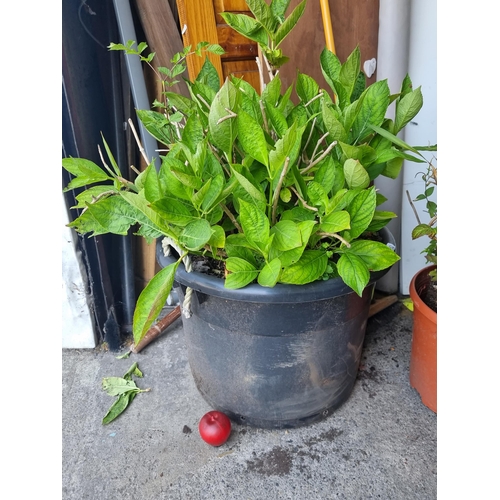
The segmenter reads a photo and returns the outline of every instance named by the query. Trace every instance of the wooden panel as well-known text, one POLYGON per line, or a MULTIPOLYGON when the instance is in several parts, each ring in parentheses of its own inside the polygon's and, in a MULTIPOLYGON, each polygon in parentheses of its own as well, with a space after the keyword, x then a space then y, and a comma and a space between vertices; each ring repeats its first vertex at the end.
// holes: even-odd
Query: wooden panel
POLYGON ((224 20, 220 14, 221 12, 244 13, 248 15, 253 15, 246 4, 244 0, 213 0, 214 9, 216 22, 218 24, 225 24, 224 20))
POLYGON ((228 11, 237 12, 237 11, 244 12, 249 12, 250 10, 246 4, 245 0, 214 0, 214 6, 217 4, 222 4, 224 11, 228 11))
MULTIPOLYGON (((184 46, 190 45, 194 48, 199 41, 206 41, 210 43, 218 43, 213 0, 177 0, 180 25, 183 33, 183 38, 184 46)), ((194 80, 198 74, 205 59, 194 54, 187 58, 188 73, 191 80, 194 80)), ((220 56, 209 53, 208 57, 217 70, 222 80, 222 68, 220 56)))
POLYGON ((222 65, 223 71, 224 79, 231 74, 238 78, 242 78, 256 89, 260 89, 260 83, 258 69, 256 62, 253 60, 245 60, 241 61, 223 61, 222 65))
MULTIPOLYGON (((359 44, 361 53, 361 67, 365 61, 377 56, 378 36, 378 22, 379 0, 329 0, 335 46, 338 57, 343 63, 352 50, 359 44)), ((295 28, 280 46, 286 56, 290 57, 290 61, 280 69, 280 76, 286 88, 295 81, 298 69, 314 78, 322 88, 330 90, 321 72, 319 61, 320 55, 325 46, 324 32, 320 6, 319 2, 308 1, 304 14, 295 28)), ((288 15, 300 0, 291 0, 288 15)), ((376 81, 376 74, 366 81, 368 85, 376 81)))
POLYGON ((224 25, 218 24, 217 27, 218 43, 223 47, 226 53, 220 57, 222 60, 249 59, 254 60, 258 55, 258 47, 256 43, 241 35, 225 24, 224 25))
MULTIPOLYGON (((157 53, 152 63, 156 66, 171 66, 170 59, 177 53, 183 50, 183 44, 178 27, 175 22, 169 3, 165 0, 136 0, 136 6, 147 40, 148 45, 152 52, 157 53)), ((174 85, 171 90, 186 96, 190 96, 184 81, 174 85)), ((139 42, 143 40, 136 40, 139 42)))

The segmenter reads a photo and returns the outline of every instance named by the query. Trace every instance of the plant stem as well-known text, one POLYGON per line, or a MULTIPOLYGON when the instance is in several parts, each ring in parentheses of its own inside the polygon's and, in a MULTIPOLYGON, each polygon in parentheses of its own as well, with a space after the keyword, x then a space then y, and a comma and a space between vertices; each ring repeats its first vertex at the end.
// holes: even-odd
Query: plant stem
POLYGON ((289 189, 293 191, 299 200, 300 200, 304 207, 313 211, 318 212, 318 208, 314 207, 308 205, 305 200, 301 197, 296 189, 292 186, 290 186, 289 189))
POLYGON ((238 115, 228 108, 225 108, 225 109, 229 114, 225 116, 220 118, 217 122, 217 125, 228 119, 238 117, 236 116, 238 115))
POLYGON ((272 205, 272 225, 276 224, 276 216, 278 201, 281 189, 282 184, 288 170, 290 159, 291 158, 287 157, 282 171, 279 179, 278 184, 274 193, 272 205))
POLYGON ((237 229, 239 233, 243 233, 243 231, 241 227, 233 215, 229 210, 225 204, 221 203, 220 204, 220 205, 223 210, 229 218, 233 224, 237 229))
POLYGON ((325 158, 330 152, 337 144, 337 141, 333 141, 327 148, 318 158, 310 163, 309 166, 302 170, 301 173, 302 175, 309 171, 310 170, 325 158))
POLYGON ((130 126, 135 139, 141 154, 143 157, 147 165, 151 164, 150 163, 145 152, 145 151, 139 138, 133 123, 131 119, 129 117, 128 121, 129 125, 130 126))
POLYGON ((417 220, 418 224, 421 224, 417 211, 414 205, 408 190, 406 190, 407 197, 409 201, 411 207, 414 213, 417 220))
POLYGON ((328 237, 333 237, 337 239, 343 243, 349 248, 351 247, 350 243, 338 234, 336 233, 318 232, 317 235, 323 237, 321 238, 328 237))

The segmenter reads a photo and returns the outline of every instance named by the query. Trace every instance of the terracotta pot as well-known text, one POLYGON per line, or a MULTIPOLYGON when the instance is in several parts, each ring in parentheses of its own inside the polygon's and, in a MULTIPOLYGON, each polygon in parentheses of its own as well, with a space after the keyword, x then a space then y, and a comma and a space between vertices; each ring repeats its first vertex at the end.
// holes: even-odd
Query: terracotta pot
POLYGON ((422 298, 425 294, 430 282, 429 272, 437 267, 433 265, 425 268, 416 273, 410 284, 410 296, 414 304, 413 319, 413 332, 410 365, 410 385, 417 390, 421 397, 423 404, 437 414, 437 314, 423 302, 422 298))

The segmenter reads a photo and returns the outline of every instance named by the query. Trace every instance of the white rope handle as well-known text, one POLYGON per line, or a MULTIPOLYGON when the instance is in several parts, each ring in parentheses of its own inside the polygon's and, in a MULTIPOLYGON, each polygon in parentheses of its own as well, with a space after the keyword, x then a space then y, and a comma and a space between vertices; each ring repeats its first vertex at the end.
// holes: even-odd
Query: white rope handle
MULTIPOLYGON (((192 288, 188 287, 186 289, 184 300, 181 308, 183 316, 188 319, 192 316, 191 306, 192 288)), ((165 256, 169 256, 172 248, 179 254, 177 255, 182 255, 182 252, 175 242, 169 237, 164 237, 162 241, 162 245, 163 251, 165 256)), ((185 266, 186 272, 192 272, 192 265, 191 260, 187 254, 183 259, 183 262, 185 266)))

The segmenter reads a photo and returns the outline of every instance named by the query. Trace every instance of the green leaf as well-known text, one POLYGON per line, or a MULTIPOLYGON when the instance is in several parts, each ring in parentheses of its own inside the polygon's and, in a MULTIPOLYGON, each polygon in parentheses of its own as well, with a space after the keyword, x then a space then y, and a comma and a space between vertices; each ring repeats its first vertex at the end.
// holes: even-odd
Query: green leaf
POLYGON ((395 158, 390 160, 386 163, 385 167, 382 172, 382 175, 392 179, 396 179, 399 175, 404 163, 404 158, 395 158))
POLYGON ((347 135, 341 122, 337 119, 336 115, 332 109, 327 103, 326 100, 322 99, 322 114, 323 122, 326 128, 329 133, 329 138, 332 141, 344 141, 347 139, 347 135))
POLYGON ((297 76, 296 87, 296 91, 301 100, 305 104, 307 103, 318 94, 319 90, 319 86, 313 78, 305 74, 299 72, 297 76))
POLYGON ((255 206, 241 199, 240 202, 240 221, 245 236, 249 242, 255 244, 261 251, 267 243, 269 238, 269 233, 270 227, 269 220, 264 212, 255 206))
MULTIPOLYGON (((285 116, 282 111, 275 107, 271 104, 264 100, 265 111, 266 109, 266 114, 270 122, 278 137, 282 138, 288 129, 288 125, 285 116)), ((276 76, 273 80, 276 80, 276 76)))
POLYGON ((273 0, 270 5, 271 10, 274 16, 280 19, 280 23, 284 22, 284 17, 290 3, 290 0, 273 0))
POLYGON ((267 143, 262 128, 256 120, 243 110, 239 110, 237 118, 238 138, 243 149, 250 156, 264 165, 269 166, 267 143))
POLYGON ((268 36, 266 32, 262 27, 260 23, 250 16, 243 14, 235 14, 228 12, 221 12, 220 14, 228 25, 233 29, 242 35, 260 44, 266 45, 268 41, 268 36))
POLYGON ((294 222, 290 220, 281 220, 271 228, 271 234, 274 234, 274 244, 276 248, 282 251, 286 251, 298 247, 302 246, 301 232, 299 226, 294 222))
POLYGON ((136 305, 133 317, 133 334, 135 345, 138 345, 160 313, 165 304, 172 287, 176 271, 180 260, 163 268, 150 280, 139 296, 136 305))
POLYGON ((225 54, 225 50, 218 44, 208 44, 204 47, 206 51, 217 55, 221 55, 225 54))
POLYGON ((224 84, 214 97, 209 114, 209 127, 210 133, 213 143, 225 153, 230 160, 232 156, 232 148, 237 132, 237 125, 235 117, 231 116, 232 110, 236 109, 237 101, 237 89, 227 78, 224 84))
POLYGON ((375 187, 370 188, 362 191, 356 195, 354 199, 347 208, 347 210, 351 217, 351 227, 350 234, 352 239, 359 237, 368 227, 373 217, 376 206, 376 198, 375 187))
POLYGON ((179 237, 179 241, 182 246, 188 250, 195 251, 200 249, 210 240, 212 233, 210 223, 205 219, 199 219, 191 222, 184 228, 179 237))
POLYGON ((320 213, 324 213, 327 207, 328 203, 328 199, 327 194, 325 190, 322 185, 314 181, 309 181, 307 188, 307 196, 310 203, 315 206, 320 208, 320 213))
POLYGON ((210 187, 205 191, 203 199, 201 205, 202 211, 207 212, 213 209, 219 199, 224 187, 224 176, 222 173, 210 178, 206 183, 210 182, 210 187))
POLYGON ((285 203, 287 203, 291 200, 292 194, 292 192, 287 188, 282 188, 279 195, 280 199, 285 203))
POLYGON ((416 239, 422 236, 426 236, 430 238, 433 238, 437 233, 437 229, 432 227, 427 224, 418 224, 412 231, 412 239, 416 239))
POLYGON ((165 96, 167 99, 170 106, 175 107, 179 111, 186 115, 190 116, 196 108, 196 104, 190 99, 182 95, 172 92, 166 92, 165 96))
POLYGON ((371 165, 375 161, 377 157, 377 153, 375 149, 365 144, 362 144, 358 146, 354 146, 341 142, 339 144, 345 157, 349 159, 359 160, 363 165, 371 165))
POLYGON ((252 13, 253 13, 257 21, 262 24, 268 33, 274 33, 278 20, 273 14, 268 4, 263 0, 246 0, 247 5, 252 13))
POLYGON ((131 353, 131 351, 128 351, 123 354, 115 357, 117 359, 125 359, 129 358, 129 357, 131 353))
POLYGON ((146 169, 143 179, 144 196, 151 203, 156 201, 162 197, 162 194, 157 171, 154 163, 150 163, 146 169))
POLYGON ((106 391, 108 395, 113 396, 117 396, 133 389, 138 389, 134 381, 119 377, 108 377, 102 379, 102 388, 106 391))
POLYGON ((389 97, 390 91, 386 80, 382 80, 374 83, 367 88, 363 94, 364 98, 360 110, 356 117, 352 126, 352 130, 350 136, 353 140, 349 143, 361 143, 371 132, 370 125, 380 126, 383 122, 389 105, 389 97))
POLYGON ((365 74, 361 71, 360 71, 356 80, 354 86, 351 96, 351 102, 353 102, 357 100, 361 95, 366 88, 366 78, 365 74))
POLYGON ((401 259, 393 250, 383 243, 369 240, 358 240, 351 243, 351 248, 344 248, 344 254, 355 255, 361 259, 367 267, 369 271, 378 271, 386 269, 401 259))
POLYGON ((101 135, 106 152, 109 160, 113 168, 115 175, 120 176, 121 176, 121 172, 119 167, 107 143, 104 138, 104 137, 101 132, 101 135))
POLYGON ((274 287, 278 281, 281 270, 281 262, 279 258, 275 258, 270 262, 265 264, 258 276, 258 282, 261 286, 270 287, 274 287))
POLYGON ((138 376, 136 377, 142 378, 143 376, 142 372, 139 370, 137 361, 136 363, 135 361, 124 375, 123 378, 127 380, 131 380, 133 375, 138 376))
POLYGON ((118 194, 118 192, 113 186, 109 185, 98 185, 88 188, 79 194, 75 198, 77 204, 70 208, 74 209, 79 208, 86 208, 87 203, 94 203, 95 199, 103 195, 103 193, 109 192, 109 195, 118 194))
MULTIPOLYGON (((389 221, 396 217, 397 217, 395 213, 387 211, 378 211, 376 210, 374 214, 373 218, 367 230, 367 231, 376 232, 386 226, 389 221)), ((378 199, 377 202, 378 205, 378 199)))
POLYGON ((231 170, 238 182, 247 193, 256 201, 258 205, 266 204, 266 200, 265 195, 259 185, 256 185, 249 180, 244 175, 240 173, 236 170, 237 166, 233 164, 229 166, 231 166, 231 170))
POLYGON ((275 144, 275 149, 271 150, 269 154, 270 171, 271 179, 274 180, 279 179, 287 157, 290 158, 289 164, 294 164, 300 151, 300 143, 304 128, 300 127, 298 131, 295 121, 286 131, 282 138, 277 140, 275 144))
POLYGON ((279 101, 281 93, 281 81, 279 73, 267 84, 262 92, 261 97, 262 101, 270 107, 275 108, 279 101))
POLYGON ((208 242, 210 247, 219 248, 224 248, 226 241, 225 231, 220 225, 215 225, 211 227, 212 234, 208 242))
POLYGON ((152 209, 148 201, 143 197, 138 194, 124 191, 120 191, 120 195, 128 202, 130 206, 136 209, 134 213, 135 220, 144 226, 156 231, 160 231, 166 235, 170 235, 171 233, 170 228, 165 223, 156 211, 152 209))
POLYGON ((296 263, 284 268, 281 273, 280 282, 284 283, 301 285, 315 281, 323 275, 326 269, 328 261, 327 255, 324 251, 316 250, 306 250, 296 263))
POLYGON ((346 91, 347 96, 350 100, 360 69, 360 60, 361 56, 359 46, 356 46, 355 48, 348 57, 344 64, 342 64, 339 75, 339 81, 342 85, 346 91))
POLYGON ((187 119, 186 123, 182 132, 182 141, 189 149, 193 154, 197 151, 198 144, 200 144, 204 137, 203 127, 199 119, 196 115, 192 115, 187 119))
POLYGON ((274 38, 275 47, 278 47, 280 44, 296 25, 303 14, 305 9, 307 0, 304 0, 298 4, 277 30, 273 38, 274 38))
POLYGON ((339 75, 340 75, 341 63, 337 56, 333 52, 326 48, 324 48, 320 55, 320 59, 321 69, 326 81, 333 91, 335 92, 335 84, 334 82, 338 81, 339 75))
POLYGON ((139 108, 136 112, 139 119, 150 134, 161 143, 165 145, 168 145, 174 141, 176 136, 174 134, 173 126, 164 114, 151 110, 140 110, 139 108))
POLYGON ((302 207, 295 207, 290 210, 284 211, 281 217, 281 220, 292 220, 296 222, 307 221, 311 221, 315 220, 315 213, 302 207))
POLYGON ((249 262, 238 257, 231 257, 226 260, 226 269, 230 272, 226 277, 224 284, 225 288, 234 289, 242 288, 256 279, 259 273, 259 271, 249 262))
POLYGON ((121 235, 126 235, 131 225, 135 224, 139 216, 136 210, 132 207, 119 196, 111 196, 101 199, 94 203, 87 205, 87 210, 67 226, 73 228, 79 233, 84 234, 92 232, 91 236, 96 236, 102 234, 111 233, 121 235))
POLYGON ((328 233, 337 233, 346 229, 350 229, 350 216, 347 211, 341 210, 342 211, 333 212, 321 218, 319 230, 328 233))
POLYGON ((189 169, 183 164, 180 170, 177 166, 172 165, 170 169, 171 174, 179 180, 182 184, 186 186, 197 190, 201 188, 202 184, 202 180, 194 175, 188 171, 189 169))
POLYGON ((369 282, 370 277, 370 273, 364 261, 357 255, 350 253, 343 253, 340 257, 337 263, 337 270, 343 281, 361 297, 364 289, 369 282))
POLYGON ((298 262, 305 250, 306 245, 307 245, 313 229, 316 224, 315 220, 304 220, 296 222, 301 232, 302 246, 286 251, 279 251, 274 244, 270 246, 269 259, 272 260, 276 258, 280 259, 282 267, 286 267, 298 262))
POLYGON ((211 88, 216 92, 220 89, 221 85, 219 75, 216 69, 209 59, 210 58, 206 57, 205 61, 196 78, 197 81, 203 83, 211 88))
POLYGON ((395 127, 394 132, 396 134, 406 126, 419 112, 423 105, 423 99, 420 86, 417 89, 407 94, 398 101, 396 103, 396 114, 394 126, 395 127))
POLYGON ((102 420, 102 424, 104 425, 108 424, 114 420, 126 409, 137 393, 130 391, 120 395, 110 408, 102 420))
POLYGON ((413 152, 421 156, 422 156, 417 149, 409 145, 405 142, 390 132, 386 130, 381 127, 374 124, 367 125, 374 131, 379 134, 383 137, 389 140, 397 146, 404 150, 408 150, 413 152))
POLYGON ((63 191, 65 192, 76 188, 83 187, 87 185, 108 180, 114 180, 109 175, 93 162, 89 160, 78 158, 64 158, 62 161, 62 166, 70 173, 77 177, 71 181, 63 191))
POLYGON ((194 211, 189 209, 187 204, 173 197, 165 197, 151 204, 151 208, 158 213, 160 217, 169 223, 183 227, 198 218, 194 211))
POLYGON ((358 160, 349 159, 344 162, 344 171, 345 179, 350 189, 364 189, 368 187, 370 183, 370 178, 368 173, 358 160))

